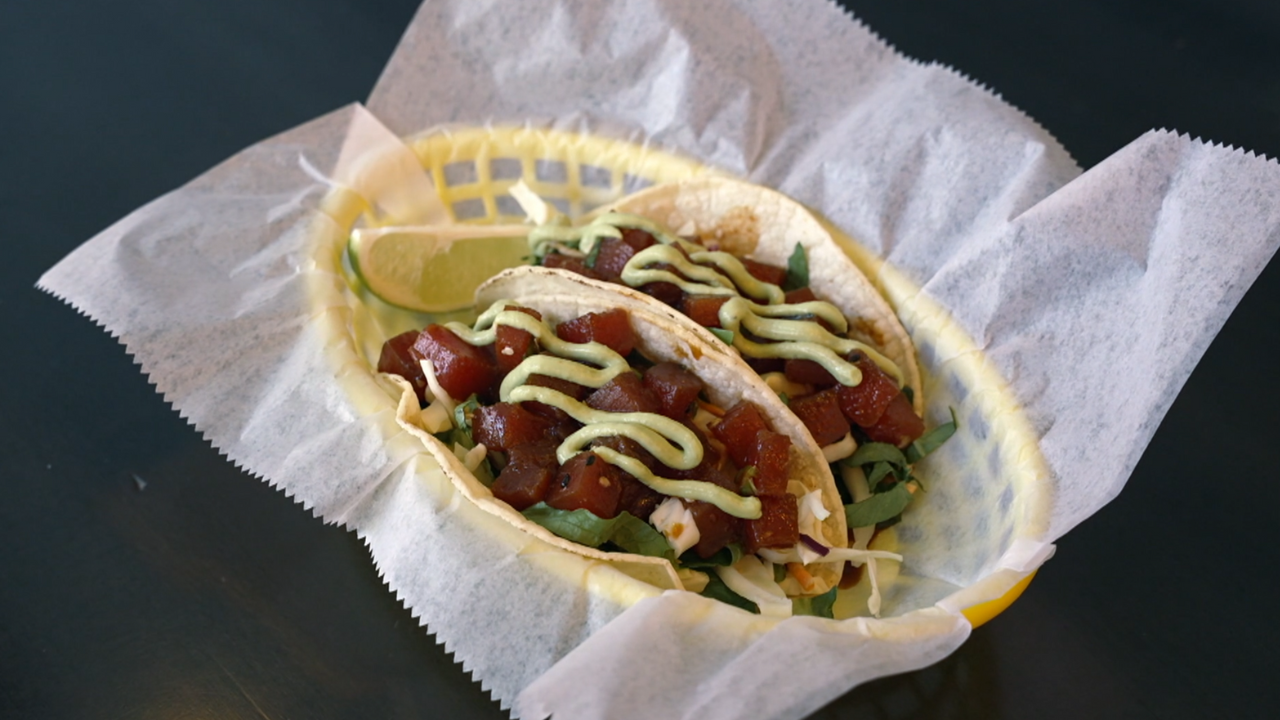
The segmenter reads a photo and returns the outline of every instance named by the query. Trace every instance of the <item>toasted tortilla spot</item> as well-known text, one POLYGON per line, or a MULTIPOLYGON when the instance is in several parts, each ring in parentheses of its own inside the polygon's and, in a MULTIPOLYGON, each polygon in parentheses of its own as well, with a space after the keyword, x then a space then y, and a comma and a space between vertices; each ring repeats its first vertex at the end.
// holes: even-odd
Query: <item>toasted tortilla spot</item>
POLYGON ((716 218, 713 226, 703 229, 703 235, 712 237, 722 250, 741 256, 750 256, 755 250, 761 237, 760 220, 753 208, 746 206, 736 206, 716 218))
POLYGON ((870 340, 872 344, 878 347, 886 347, 890 339, 886 333, 876 324, 861 317, 856 317, 851 322, 851 329, 857 334, 870 340))

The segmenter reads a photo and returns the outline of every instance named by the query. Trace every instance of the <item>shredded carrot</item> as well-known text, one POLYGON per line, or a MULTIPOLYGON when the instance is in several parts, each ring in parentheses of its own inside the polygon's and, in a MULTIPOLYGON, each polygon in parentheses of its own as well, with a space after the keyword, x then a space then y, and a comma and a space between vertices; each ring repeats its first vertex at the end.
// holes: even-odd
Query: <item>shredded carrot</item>
POLYGON ((723 418, 726 412, 721 408, 699 398, 698 397, 697 402, 700 407, 716 417, 723 418))
POLYGON ((815 589, 815 580, 802 563, 796 562, 789 562, 786 565, 788 571, 800 584, 804 590, 809 591, 815 589))

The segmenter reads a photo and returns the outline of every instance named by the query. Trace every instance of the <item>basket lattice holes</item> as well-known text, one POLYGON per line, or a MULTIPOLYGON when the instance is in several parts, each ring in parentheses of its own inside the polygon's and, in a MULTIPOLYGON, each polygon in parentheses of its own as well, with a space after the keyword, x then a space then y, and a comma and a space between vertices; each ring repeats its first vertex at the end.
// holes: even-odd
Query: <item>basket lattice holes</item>
POLYGON ((696 161, 632 143, 561 131, 506 128, 484 129, 480 128, 441 132, 413 139, 410 144, 455 221, 482 224, 523 222, 525 215, 507 190, 521 179, 538 195, 574 221, 605 203, 649 186, 717 173, 696 161))

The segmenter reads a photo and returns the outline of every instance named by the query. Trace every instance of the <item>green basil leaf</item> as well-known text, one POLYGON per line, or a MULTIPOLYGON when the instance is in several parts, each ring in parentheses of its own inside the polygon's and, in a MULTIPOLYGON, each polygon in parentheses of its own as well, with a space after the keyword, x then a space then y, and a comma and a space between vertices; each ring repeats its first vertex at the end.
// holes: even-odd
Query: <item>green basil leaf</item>
POLYGON ((674 559, 674 552, 666 538, 657 530, 646 522, 626 512, 622 512, 612 520, 617 521, 609 541, 630 553, 655 557, 664 557, 670 560, 674 559))
POLYGON ((912 494, 905 483, 899 483, 887 491, 874 494, 865 500, 845 506, 846 519, 848 527, 855 528, 871 526, 894 517, 902 513, 912 500, 912 494))
POLYGON ((679 559, 680 566, 692 569, 706 570, 721 566, 730 566, 736 564, 742 557, 741 547, 736 543, 731 543, 705 559, 698 556, 695 550, 691 549, 685 552, 679 559))
POLYGON ((806 615, 834 619, 833 608, 838 589, 833 587, 830 591, 818 596, 810 597, 793 598, 792 602, 793 608, 793 615, 806 615))
POLYGON ((904 385, 901 390, 904 395, 909 403, 914 403, 914 390, 910 386, 904 385))
POLYGON ((709 576, 709 581, 706 587, 700 594, 706 597, 726 603, 759 615, 757 604, 735 593, 719 578, 718 574, 711 572, 709 576))
POLYGON ((777 563, 779 564, 773 564, 773 569, 774 581, 777 583, 781 583, 786 579, 787 573, 787 569, 785 564, 777 563))
POLYGON ((594 268, 598 260, 602 244, 598 239, 584 260, 584 265, 588 268, 594 268))
POLYGON ((864 465, 874 463, 885 462, 905 470, 908 463, 906 458, 896 446, 888 443, 871 442, 862 444, 851 456, 843 461, 846 465, 864 465))
POLYGON ((915 463, 938 448, 955 433, 958 427, 958 421, 956 417, 954 408, 949 408, 951 416, 951 421, 935 427, 909 446, 905 456, 909 462, 915 463))
POLYGON ((809 286, 809 268, 805 248, 797 242, 788 262, 787 272, 783 287, 783 291, 790 291, 809 286))
POLYGON ((584 508, 570 511, 557 509, 540 502, 522 512, 526 518, 542 526, 558 536, 576 543, 596 548, 609 541, 628 552, 650 556, 674 559, 672 549, 664 536, 646 522, 626 512, 619 513, 615 518, 602 519, 584 508))
POLYGON ((734 332, 720 328, 707 328, 710 332, 727 345, 732 346, 734 339, 734 332))
POLYGON ((894 466, 886 462, 878 462, 873 465, 871 470, 867 475, 868 488, 874 492, 877 486, 885 476, 889 475, 894 470, 894 466))
POLYGON ((754 465, 750 465, 739 471, 738 478, 740 489, 740 494, 747 496, 753 496, 757 495, 757 489, 754 482, 754 479, 758 473, 758 468, 754 465))

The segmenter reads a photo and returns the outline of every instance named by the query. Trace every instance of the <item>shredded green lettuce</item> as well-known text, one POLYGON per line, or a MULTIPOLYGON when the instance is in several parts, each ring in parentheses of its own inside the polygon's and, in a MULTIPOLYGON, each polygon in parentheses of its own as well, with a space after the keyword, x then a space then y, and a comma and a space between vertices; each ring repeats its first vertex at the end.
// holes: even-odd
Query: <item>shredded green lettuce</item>
POLYGON ((613 518, 600 518, 584 508, 570 511, 555 509, 541 502, 522 512, 526 518, 544 527, 558 536, 576 543, 592 547, 599 547, 606 543, 612 543, 626 552, 674 560, 674 553, 666 538, 649 524, 629 513, 623 511, 613 518))

